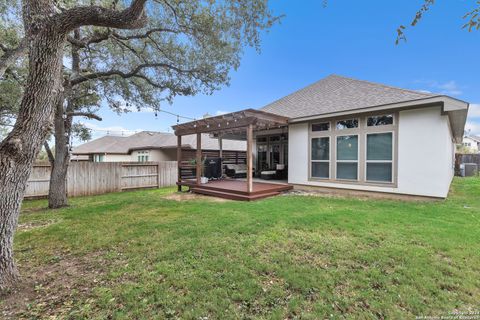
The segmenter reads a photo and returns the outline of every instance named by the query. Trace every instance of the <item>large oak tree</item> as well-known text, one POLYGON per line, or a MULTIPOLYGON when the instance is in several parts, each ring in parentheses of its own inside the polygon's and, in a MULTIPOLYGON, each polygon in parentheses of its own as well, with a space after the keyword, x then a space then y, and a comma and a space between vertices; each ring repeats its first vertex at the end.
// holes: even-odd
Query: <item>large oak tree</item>
MULTIPOLYGON (((178 94, 192 94, 201 90, 209 92, 228 82, 228 70, 238 66, 242 45, 246 44, 259 46, 259 30, 270 25, 273 21, 267 9, 267 0, 229 0, 218 2, 210 1, 154 0, 132 0, 129 4, 114 0, 107 6, 105 1, 24 0, 19 7, 23 18, 23 39, 19 39, 17 48, 1 48, 4 52, 0 59, 0 78, 4 75, 17 58, 26 52, 28 73, 23 90, 23 95, 13 129, 0 144, 0 290, 16 282, 18 274, 13 257, 13 239, 21 203, 33 162, 48 134, 52 132, 54 118, 73 116, 78 111, 74 105, 69 109, 69 104, 78 97, 76 89, 89 82, 95 90, 101 90, 111 103, 119 104, 131 100, 135 106, 147 101, 154 106, 163 99, 169 100, 178 94), (80 63, 65 77, 64 59, 67 43, 75 50, 84 64, 80 63), (82 59, 82 50, 87 58, 82 59), (171 36, 177 36, 176 41, 171 36)), ((11 1, 7 5, 19 2, 11 1)))

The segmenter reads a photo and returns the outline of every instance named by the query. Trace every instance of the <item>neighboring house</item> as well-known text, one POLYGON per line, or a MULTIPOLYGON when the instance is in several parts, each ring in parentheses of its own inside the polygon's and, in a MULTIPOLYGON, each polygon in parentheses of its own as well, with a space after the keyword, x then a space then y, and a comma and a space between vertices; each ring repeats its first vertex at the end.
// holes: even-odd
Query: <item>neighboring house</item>
POLYGON ((454 173, 455 144, 462 141, 469 103, 445 95, 413 91, 336 75, 332 75, 257 110, 248 109, 216 117, 207 118, 206 124, 196 121, 174 126, 176 135, 210 132, 213 136, 233 132, 228 138, 245 139, 253 125, 253 165, 256 177, 263 177, 262 172, 267 173, 279 168, 288 168, 288 184, 298 187, 322 187, 435 197, 443 198, 447 196, 454 173), (287 118, 283 126, 280 117, 287 118))
MULTIPOLYGON (((177 137, 170 133, 143 131, 130 136, 105 136, 75 147, 72 152, 74 159, 79 159, 88 156, 89 161, 98 162, 136 162, 159 161, 177 161, 176 157, 177 137)), ((244 141, 240 141, 224 140, 222 147, 225 152, 245 152, 246 148, 244 141)), ((218 139, 211 138, 205 134, 202 140, 202 151, 217 151, 219 148, 218 139)), ((186 136, 182 143, 182 149, 189 150, 196 150, 196 135, 186 136)))
POLYGON ((463 137, 462 145, 466 148, 468 148, 469 151, 473 153, 478 153, 480 149, 480 136, 467 135, 463 137))

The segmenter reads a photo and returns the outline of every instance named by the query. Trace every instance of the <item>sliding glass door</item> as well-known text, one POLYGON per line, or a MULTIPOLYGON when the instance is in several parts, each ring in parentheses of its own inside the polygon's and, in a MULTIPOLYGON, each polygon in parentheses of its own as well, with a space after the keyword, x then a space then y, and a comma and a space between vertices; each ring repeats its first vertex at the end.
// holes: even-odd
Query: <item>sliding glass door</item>
POLYGON ((258 176, 261 171, 272 170, 276 170, 277 164, 282 164, 286 165, 288 160, 288 138, 286 134, 281 135, 261 136, 256 137, 257 153, 257 164, 256 169, 258 176))

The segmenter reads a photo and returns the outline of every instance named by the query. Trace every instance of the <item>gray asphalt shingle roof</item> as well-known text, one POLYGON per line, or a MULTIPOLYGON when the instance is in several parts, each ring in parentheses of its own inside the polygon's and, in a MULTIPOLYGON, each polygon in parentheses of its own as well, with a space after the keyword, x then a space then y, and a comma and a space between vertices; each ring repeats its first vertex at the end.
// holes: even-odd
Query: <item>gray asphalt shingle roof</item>
MULTIPOLYGON (((127 137, 117 136, 106 136, 99 138, 78 146, 73 149, 73 154, 84 154, 103 153, 128 154, 133 150, 144 149, 167 148, 177 148, 177 137, 171 133, 143 131, 127 137)), ((233 151, 245 151, 247 142, 223 139, 223 149, 233 151)), ((218 139, 210 138, 208 134, 202 134, 202 149, 209 150, 219 150, 218 139)), ((196 149, 196 135, 188 135, 182 137, 182 147, 187 148, 196 149)))
POLYGON ((297 118, 360 109, 369 107, 389 104, 434 97, 440 95, 398 88, 366 81, 358 80, 336 75, 331 75, 323 79, 295 92, 265 106, 260 110, 277 114, 291 118, 297 118))

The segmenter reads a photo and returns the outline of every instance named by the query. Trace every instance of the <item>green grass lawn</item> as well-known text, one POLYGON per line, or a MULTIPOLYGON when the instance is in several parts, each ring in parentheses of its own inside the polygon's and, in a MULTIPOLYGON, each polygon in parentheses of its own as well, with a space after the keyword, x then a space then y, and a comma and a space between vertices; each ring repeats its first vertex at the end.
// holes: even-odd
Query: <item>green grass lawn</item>
POLYGON ((456 311, 480 311, 480 178, 454 179, 449 198, 445 201, 419 202, 301 196, 280 196, 250 203, 228 201, 220 202, 204 199, 177 201, 163 198, 175 190, 165 189, 121 193, 72 199, 70 208, 59 210, 46 210, 46 201, 29 201, 24 204, 15 243, 16 257, 25 282, 19 292, 11 294, 0 307, 16 317, 44 317, 52 315, 62 318, 134 319, 171 318, 193 319, 378 318, 413 318, 417 316, 447 315, 456 311))

